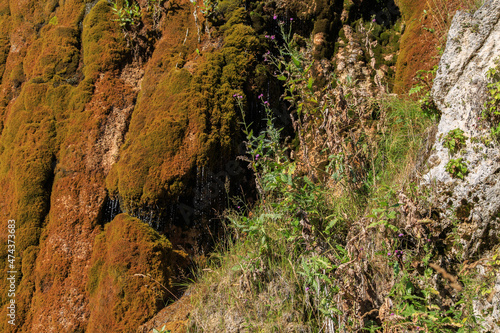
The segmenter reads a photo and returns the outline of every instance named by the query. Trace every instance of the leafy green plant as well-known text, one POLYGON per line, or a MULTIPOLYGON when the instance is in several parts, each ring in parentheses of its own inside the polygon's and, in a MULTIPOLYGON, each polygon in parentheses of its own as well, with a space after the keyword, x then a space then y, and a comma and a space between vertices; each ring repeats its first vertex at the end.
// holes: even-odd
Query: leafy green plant
POLYGON ((464 176, 468 174, 468 169, 463 158, 460 158, 456 159, 450 159, 450 161, 446 164, 445 169, 448 173, 450 173, 453 178, 457 178, 464 179, 464 176))
POLYGON ((420 330, 430 332, 471 332, 470 327, 464 325, 468 318, 464 315, 462 302, 457 302, 448 309, 444 309, 436 303, 435 296, 440 294, 432 287, 430 281, 431 269, 427 269, 425 275, 416 279, 411 277, 407 272, 400 273, 403 276, 398 279, 390 294, 395 300, 396 305, 392 316, 394 320, 391 324, 397 323, 400 327, 419 331, 420 330), (418 285, 425 286, 422 290, 418 285))
POLYGON ((491 68, 487 72, 487 77, 489 81, 487 88, 490 96, 484 105, 483 115, 483 119, 490 121, 492 125, 491 133, 493 138, 498 139, 500 136, 500 58, 497 58, 495 61, 496 66, 491 68))
POLYGON ((372 214, 368 215, 367 217, 375 219, 375 222, 372 222, 367 228, 375 228, 381 225, 395 232, 399 229, 394 225, 389 222, 395 218, 396 218, 396 211, 392 209, 400 206, 400 204, 395 204, 390 206, 386 201, 380 202, 378 207, 372 209, 372 214))
POLYGON ((203 7, 201 8, 201 12, 203 13, 206 18, 211 19, 215 15, 219 1, 217 0, 203 0, 203 7))
POLYGON ((463 130, 462 130, 458 128, 448 132, 448 133, 444 138, 443 142, 444 140, 443 146, 449 149, 450 155, 453 155, 465 146, 465 142, 467 138, 464 134, 463 130))
POLYGON ((119 6, 117 1, 112 2, 113 7, 112 8, 114 14, 118 17, 115 21, 117 21, 121 27, 127 29, 136 25, 139 23, 142 16, 141 10, 139 6, 135 1, 130 4, 128 0, 124 0, 123 5, 119 6))

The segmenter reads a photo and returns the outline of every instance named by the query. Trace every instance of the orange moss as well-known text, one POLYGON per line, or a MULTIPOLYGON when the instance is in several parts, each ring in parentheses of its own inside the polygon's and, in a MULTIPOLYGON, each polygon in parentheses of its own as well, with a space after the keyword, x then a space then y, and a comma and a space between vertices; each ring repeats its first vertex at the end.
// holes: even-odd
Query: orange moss
POLYGON ((83 72, 86 79, 96 80, 98 72, 114 69, 119 63, 124 61, 127 54, 126 49, 126 44, 122 33, 114 20, 110 5, 107 0, 100 0, 85 18, 83 24, 82 43, 84 59, 84 67, 83 72))
MULTIPOLYGON (((23 272, 23 279, 18 282, 17 298, 20 307, 17 313, 18 331, 31 332, 30 320, 37 320, 35 313, 43 313, 40 309, 57 305, 43 302, 44 298, 54 300, 55 290, 41 297, 48 285, 53 283, 60 288, 65 286, 60 282, 72 271, 68 261, 56 253, 51 261, 38 266, 34 264, 39 248, 46 249, 47 223, 51 195, 56 198, 64 193, 60 188, 54 192, 52 188, 54 177, 65 182, 65 188, 79 188, 82 176, 69 180, 63 178, 67 171, 85 173, 85 166, 81 162, 85 157, 86 142, 82 140, 82 134, 89 134, 89 139, 97 137, 100 129, 99 122, 106 110, 99 107, 83 112, 95 91, 94 82, 101 71, 118 69, 128 51, 124 42, 122 33, 112 20, 109 4, 104 0, 95 5, 88 15, 83 25, 83 40, 80 40, 79 22, 83 19, 86 0, 69 0, 62 4, 57 1, 29 1, 0 1, 0 73, 2 77, 2 87, 0 95, 0 188, 9 200, 0 200, 2 215, 0 236, 4 242, 7 219, 14 219, 18 222, 16 236, 17 269, 23 272), (82 62, 84 66, 85 80, 80 82, 82 62), (61 165, 55 169, 58 159, 61 165)), ((109 97, 104 103, 119 105, 135 97, 129 90, 120 94, 121 86, 109 79, 109 87, 103 91, 109 97)), ((6 250, 0 248, 0 289, 5 290, 6 283, 5 276, 6 250)), ((89 176, 86 185, 97 187, 94 192, 103 194, 103 175, 94 177, 89 176)), ((66 211, 51 212, 52 220, 62 219, 67 222, 62 216, 68 216, 66 211)), ((6 294, 1 294, 0 298, 1 314, 5 315, 6 294)), ((0 331, 7 332, 12 329, 4 320, 0 325, 0 331)), ((65 236, 62 231, 52 226, 51 230, 65 236)), ((96 203, 93 214, 97 215, 99 207, 96 203)), ((80 218, 73 215, 72 219, 80 218)))
POLYGON ((121 213, 105 227, 104 231, 96 238, 92 256, 90 273, 87 288, 90 300, 90 306, 93 310, 87 327, 87 332, 135 332, 138 326, 156 313, 172 295, 164 289, 172 290, 172 278, 178 264, 182 262, 185 258, 172 250, 171 245, 168 241, 139 220, 121 213))
POLYGON ((414 78, 418 70, 431 70, 439 61, 440 56, 439 51, 444 47, 447 32, 451 23, 451 21, 457 9, 465 9, 473 3, 467 0, 430 0, 426 1, 416 0, 400 0, 396 3, 400 8, 406 24, 405 31, 401 39, 400 48, 400 52, 396 66, 395 93, 406 93, 415 83, 414 78))

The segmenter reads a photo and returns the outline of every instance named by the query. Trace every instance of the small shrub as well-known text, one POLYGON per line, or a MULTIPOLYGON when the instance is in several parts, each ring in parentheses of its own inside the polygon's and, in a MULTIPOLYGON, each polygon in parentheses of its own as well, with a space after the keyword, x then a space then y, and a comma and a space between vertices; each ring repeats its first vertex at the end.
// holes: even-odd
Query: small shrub
POLYGON ((434 119, 438 119, 441 115, 440 111, 437 107, 432 97, 430 92, 432 87, 434 77, 435 77, 438 67, 437 65, 430 70, 418 70, 415 79, 418 83, 412 87, 409 92, 409 95, 416 94, 420 96, 419 102, 421 105, 422 112, 427 116, 434 119))
POLYGON ((445 170, 449 173, 450 173, 453 178, 459 178, 463 180, 465 175, 468 173, 468 169, 462 157, 457 159, 450 159, 445 168, 445 170))
POLYGON ((462 130, 458 128, 448 132, 443 141, 444 141, 443 146, 449 149, 450 155, 454 155, 456 153, 462 148, 465 146, 465 142, 467 138, 464 134, 463 130, 462 130))

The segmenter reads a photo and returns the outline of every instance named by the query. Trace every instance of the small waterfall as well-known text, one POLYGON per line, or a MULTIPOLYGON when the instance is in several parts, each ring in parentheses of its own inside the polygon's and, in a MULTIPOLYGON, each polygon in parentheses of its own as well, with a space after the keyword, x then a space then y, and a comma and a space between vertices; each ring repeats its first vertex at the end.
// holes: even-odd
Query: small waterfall
POLYGON ((104 223, 111 222, 117 214, 123 213, 120 207, 120 201, 118 197, 114 198, 106 197, 105 202, 103 208, 104 206, 103 213, 102 211, 103 216, 102 218, 104 223))

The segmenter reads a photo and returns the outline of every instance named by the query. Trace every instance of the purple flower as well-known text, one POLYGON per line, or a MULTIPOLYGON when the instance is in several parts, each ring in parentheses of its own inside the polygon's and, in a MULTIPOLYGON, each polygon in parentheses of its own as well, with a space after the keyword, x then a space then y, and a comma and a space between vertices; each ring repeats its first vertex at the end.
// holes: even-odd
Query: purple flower
POLYGON ((261 155, 257 154, 256 153, 255 160, 258 160, 260 156, 261 155))
POLYGON ((431 242, 431 240, 429 239, 427 239, 427 242, 431 242))
POLYGON ((290 21, 293 21, 293 18, 291 16, 290 21))
POLYGON ((274 15, 273 18, 273 20, 276 20, 277 19, 277 15, 274 15))
POLYGON ((269 105, 269 102, 267 101, 262 102, 266 105, 269 105))
POLYGON ((233 97, 235 97, 235 98, 239 95, 235 93, 234 95, 233 93, 233 97))
POLYGON ((270 38, 270 36, 269 35, 265 35, 265 38, 270 38))
POLYGON ((238 98, 241 99, 244 97, 242 95, 238 95, 238 98))
POLYGON ((404 236, 403 233, 401 233, 397 236, 402 237, 404 236))
POLYGON ((306 287, 305 289, 306 293, 309 289, 309 287, 306 287))
POLYGON ((376 21, 375 17, 373 20, 372 18, 372 22, 376 22, 376 21))
POLYGON ((270 55, 271 53, 269 49, 265 54, 266 55, 270 55))
POLYGON ((238 206, 236 207, 239 209, 242 207, 238 206))
POLYGON ((394 313, 389 314, 392 316, 394 316, 394 313))
POLYGON ((263 94, 260 94, 258 97, 258 99, 261 99, 263 96, 263 94))
POLYGON ((272 40, 276 39, 275 38, 275 35, 271 35, 270 38, 272 40))
POLYGON ((387 255, 390 256, 391 256, 391 255, 390 251, 387 255))

